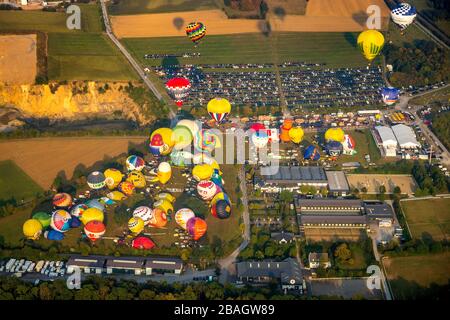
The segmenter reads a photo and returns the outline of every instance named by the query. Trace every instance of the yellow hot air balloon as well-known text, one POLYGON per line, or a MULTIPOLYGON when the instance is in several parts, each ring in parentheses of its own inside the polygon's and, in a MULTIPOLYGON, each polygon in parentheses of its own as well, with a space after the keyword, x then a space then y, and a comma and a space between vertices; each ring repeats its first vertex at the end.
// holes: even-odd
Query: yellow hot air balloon
POLYGON ((201 165, 197 165, 193 168, 192 173, 193 177, 198 181, 204 180, 208 180, 212 177, 214 170, 212 166, 208 164, 199 164, 201 165))
POLYGON ((215 98, 211 100, 210 100, 207 106, 207 110, 210 115, 216 122, 216 123, 220 123, 225 120, 225 119, 231 111, 231 106, 230 102, 226 99, 222 98, 215 98))
POLYGON ((161 192, 163 193, 160 193, 155 196, 155 200, 166 200, 172 203, 172 204, 174 203, 176 199, 175 198, 172 194, 165 192, 161 192))
POLYGON ((340 128, 330 128, 325 132, 325 136, 324 136, 326 141, 334 141, 343 142, 345 139, 345 135, 344 131, 340 128))
POLYGON ((104 174, 106 178, 105 182, 108 188, 111 190, 115 189, 119 184, 122 181, 123 175, 120 171, 114 168, 110 168, 106 170, 105 169, 104 174))
POLYGON ((42 230, 43 228, 41 223, 36 219, 29 219, 24 223, 23 228, 23 233, 27 239, 35 240, 39 239, 40 235, 42 234, 42 230))
POLYGON ((142 172, 135 170, 129 173, 126 181, 130 182, 137 188, 143 188, 146 186, 146 182, 144 174, 142 172))
POLYGON ((84 211, 80 219, 80 220, 85 226, 88 222, 93 221, 99 221, 103 222, 104 218, 104 213, 100 210, 96 208, 88 208, 88 209, 84 211))
POLYGON ((152 132, 150 139, 150 149, 153 154, 158 155, 169 155, 172 150, 176 142, 173 139, 173 133, 172 129, 168 128, 160 128, 152 132))
POLYGON ((384 45, 385 41, 383 34, 379 31, 370 29, 371 30, 366 30, 360 33, 358 37, 357 42, 358 46, 366 59, 370 62, 380 53, 384 45))
POLYGON ((122 201, 122 200, 126 199, 126 195, 119 191, 113 191, 109 193, 106 196, 110 199, 114 201, 122 201))
POLYGON ((141 233, 144 229, 145 224, 143 219, 138 217, 133 217, 129 219, 128 223, 128 227, 131 233, 136 235, 141 233))
POLYGON ((161 184, 165 184, 170 180, 172 173, 171 167, 169 163, 167 162, 161 162, 158 167, 157 174, 158 180, 161 184))
POLYGON ((304 136, 304 132, 302 128, 300 127, 294 127, 289 130, 289 136, 291 141, 297 144, 298 144, 302 141, 304 136))
POLYGON ((154 208, 158 208, 164 211, 167 215, 171 215, 172 214, 174 210, 173 206, 171 202, 167 200, 162 199, 157 201, 153 204, 154 208))

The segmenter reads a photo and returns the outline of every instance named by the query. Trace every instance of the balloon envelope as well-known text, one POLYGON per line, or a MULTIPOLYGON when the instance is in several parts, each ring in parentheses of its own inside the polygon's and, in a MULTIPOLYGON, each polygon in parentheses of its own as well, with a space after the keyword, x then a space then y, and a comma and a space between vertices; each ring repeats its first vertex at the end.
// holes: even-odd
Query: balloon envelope
POLYGON ((164 227, 167 223, 167 217, 165 213, 162 209, 158 208, 154 208, 152 211, 152 217, 150 220, 149 224, 151 227, 160 228, 164 227))
POLYGON ((300 127, 293 127, 289 130, 289 134, 290 140, 294 143, 299 144, 302 140, 304 136, 304 132, 302 128, 300 127))
POLYGON ((95 221, 91 221, 85 225, 84 230, 85 233, 88 238, 93 242, 97 240, 103 236, 106 231, 106 228, 103 222, 94 220, 95 221))
POLYGON ((211 206, 211 211, 212 215, 220 219, 226 219, 230 217, 231 213, 231 205, 228 201, 224 199, 221 199, 217 201, 211 206))
POLYGON ((105 181, 106 186, 111 190, 115 189, 123 179, 123 175, 118 169, 112 168, 110 168, 104 171, 105 181))
POLYGON ((304 159, 309 160, 318 161, 320 158, 320 154, 318 149, 312 145, 311 145, 307 147, 304 152, 304 159))
POLYGON ((172 150, 174 145, 174 141, 172 139, 173 135, 173 131, 169 128, 160 128, 152 132, 150 139, 150 148, 151 152, 155 155, 168 155, 172 150))
POLYGON ((136 237, 132 242, 132 247, 136 249, 147 250, 149 250, 155 247, 155 243, 150 239, 146 237, 140 236, 138 237, 136 237))
POLYGON ((128 181, 123 181, 125 182, 121 182, 118 187, 121 192, 127 196, 131 196, 135 191, 135 187, 132 183, 128 181))
POLYGON ((39 221, 44 229, 50 226, 51 220, 51 215, 47 213, 43 212, 38 212, 34 214, 33 213, 32 219, 35 219, 39 221))
POLYGON ((183 105, 183 101, 188 95, 191 88, 191 83, 188 78, 180 77, 176 77, 167 81, 165 85, 166 89, 171 97, 176 101, 177 106, 181 107, 183 105))
POLYGON ((263 148, 268 144, 269 138, 267 132, 263 131, 257 131, 253 133, 251 137, 251 140, 254 146, 259 149, 259 148, 263 148))
POLYGON ((230 102, 226 99, 222 98, 213 98, 213 99, 209 101, 207 106, 207 110, 210 115, 215 121, 217 123, 222 123, 231 111, 231 106, 230 102))
POLYGON ((345 133, 344 132, 341 128, 330 128, 325 132, 325 136, 324 136, 326 141, 334 141, 343 142, 344 140, 345 133))
POLYGON ((72 202, 72 196, 67 193, 57 193, 53 198, 53 205, 56 207, 67 207, 71 206, 72 202))
POLYGON ((202 219, 197 217, 193 217, 187 221, 186 228, 187 232, 188 231, 189 235, 191 235, 194 240, 198 240, 205 234, 207 230, 207 226, 206 222, 202 219))
POLYGON ((98 200, 100 199, 92 199, 88 201, 87 200, 86 205, 90 208, 95 208, 99 210, 104 211, 105 209, 105 205, 98 200))
POLYGON ((23 225, 23 232, 24 236, 28 239, 35 240, 39 239, 40 236, 43 228, 41 223, 36 219, 28 219, 23 225))
POLYGON ((67 211, 63 210, 56 210, 52 215, 51 224, 51 228, 59 232, 65 232, 69 230, 70 228, 70 224, 71 216, 67 211))
POLYGON ((146 206, 138 206, 133 212, 133 216, 136 217, 141 218, 144 222, 145 225, 148 225, 152 216, 152 209, 146 206))
POLYGON ((384 87, 381 91, 382 98, 383 102, 387 105, 392 105, 396 103, 398 101, 399 97, 399 93, 400 93, 399 89, 398 89, 391 87, 384 87))
POLYGON ((64 233, 59 232, 55 230, 49 230, 44 233, 44 237, 49 240, 56 241, 61 241, 65 238, 64 233))
POLYGON ((402 3, 398 4, 391 12, 391 17, 394 22, 395 23, 403 30, 407 28, 410 24, 412 24, 417 15, 417 12, 416 8, 407 3, 402 3))
POLYGON ((331 141, 327 143, 325 147, 327 152, 330 156, 336 156, 341 154, 343 150, 343 144, 337 141, 331 141))
POLYGON ((160 193, 155 196, 155 200, 166 200, 172 203, 173 204, 176 199, 175 198, 172 194, 165 192, 161 192, 163 193, 160 193))
POLYGON ((199 195, 203 200, 208 201, 212 199, 220 190, 217 185, 213 182, 209 180, 201 180, 197 185, 197 191, 199 195))
POLYGON ((103 222, 104 218, 104 212, 96 208, 90 208, 83 212, 83 213, 81 217, 79 218, 81 222, 85 225, 89 222, 94 220, 103 222))
POLYGON ((146 180, 144 174, 140 171, 134 170, 129 173, 126 181, 131 182, 135 187, 136 188, 145 188, 146 184, 146 180))
POLYGON ((196 44, 206 35, 206 26, 201 22, 192 22, 187 25, 185 29, 186 33, 190 40, 196 44))
POLYGON ((193 168, 192 173, 193 177, 198 181, 205 180, 209 180, 211 177, 213 173, 213 169, 214 170, 212 166, 208 164, 199 164, 201 165, 197 165, 193 168))
POLYGON ((132 171, 136 170, 137 171, 141 171, 145 166, 145 162, 143 158, 135 155, 130 155, 126 160, 126 166, 128 171, 132 171))
POLYGON ((143 220, 141 218, 137 217, 133 216, 135 217, 130 218, 128 222, 128 227, 131 233, 136 234, 137 234, 141 233, 144 229, 145 224, 143 220))
POLYGON ((357 39, 357 44, 360 50, 364 56, 367 60, 372 61, 381 51, 384 45, 385 40, 383 34, 378 31, 373 29, 369 29, 364 31, 360 33, 357 39))
POLYGON ((87 179, 87 183, 90 188, 95 190, 102 189, 106 184, 106 179, 105 175, 102 172, 96 171, 88 175, 87 179))
POLYGON ((195 216, 194 212, 190 209, 188 208, 183 208, 179 210, 178 210, 175 215, 175 220, 179 226, 180 225, 185 231, 187 226, 186 227, 187 221, 188 221, 192 218, 196 217, 195 216))

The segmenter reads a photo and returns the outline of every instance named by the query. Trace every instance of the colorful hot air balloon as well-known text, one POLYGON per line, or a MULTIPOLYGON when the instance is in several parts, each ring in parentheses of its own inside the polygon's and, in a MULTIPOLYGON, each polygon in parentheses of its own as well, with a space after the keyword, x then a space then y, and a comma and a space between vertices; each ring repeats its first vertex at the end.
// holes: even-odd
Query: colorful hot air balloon
POLYGON ((291 140, 290 135, 289 137, 289 132, 291 129, 293 125, 293 123, 292 119, 285 119, 282 126, 280 128, 280 140, 283 142, 290 142, 291 140))
POLYGON ((105 209, 105 205, 98 199, 92 199, 88 201, 87 200, 86 205, 90 208, 95 208, 101 211, 104 211, 105 209))
MULTIPOLYGON (((199 130, 199 122, 193 120, 185 119, 181 119, 177 124, 177 126, 180 126, 187 127, 190 131, 193 138, 197 133, 199 130)), ((200 125, 201 127, 201 122, 200 125)))
POLYGON ((172 138, 173 143, 174 141, 174 149, 177 150, 185 149, 185 148, 189 147, 193 140, 193 137, 190 129, 186 126, 180 125, 176 125, 173 129, 172 138))
POLYGON ((304 136, 304 132, 302 128, 300 127, 292 127, 289 131, 288 133, 291 141, 296 144, 298 144, 302 141, 304 136))
POLYGON ((220 138, 218 135, 207 129, 203 129, 198 131, 197 134, 194 139, 194 145, 197 151, 206 151, 211 153, 215 148, 220 148, 221 146, 220 138))
POLYGON ((186 227, 187 221, 188 221, 192 218, 196 217, 195 216, 194 212, 190 209, 188 208, 183 208, 179 210, 178 210, 175 215, 175 220, 177 224, 181 227, 186 230, 187 225, 186 227))
POLYGON ((130 155, 126 160, 126 167, 128 171, 142 171, 145 166, 145 162, 143 158, 139 156, 134 155, 130 155))
POLYGON ((356 145, 356 143, 355 141, 350 135, 346 134, 344 140, 343 144, 342 142, 344 154, 351 155, 353 155, 357 153, 355 149, 356 145))
POLYGON ((162 209, 158 208, 154 208, 152 211, 152 217, 149 222, 149 226, 157 228, 164 228, 167 223, 167 217, 165 213, 162 209))
POLYGON ((329 128, 325 133, 324 137, 326 141, 334 141, 343 142, 344 140, 345 133, 344 132, 341 128, 329 128))
POLYGON ((330 156, 337 156, 341 154, 343 150, 343 146, 341 142, 335 141, 330 141, 326 144, 325 148, 327 152, 330 156))
POLYGON ((153 205, 154 208, 158 208, 164 211, 166 215, 170 215, 173 213, 174 209, 172 204, 170 201, 163 199, 156 201, 153 205))
POLYGON ((263 148, 268 145, 269 137, 266 131, 258 130, 260 131, 255 131, 251 136, 251 141, 254 146, 259 149, 263 148))
POLYGON ((96 171, 88 175, 87 179, 87 183, 90 188, 96 190, 102 189, 106 184, 106 179, 105 175, 102 172, 96 171))
POLYGON ((218 201, 219 200, 225 200, 230 203, 231 203, 229 198, 227 194, 223 192, 220 192, 216 194, 211 201, 211 204, 209 205, 212 205, 218 201))
POLYGON ((376 30, 371 29, 363 31, 359 35, 357 41, 358 46, 360 50, 366 59, 370 62, 380 53, 384 45, 385 40, 383 34, 376 30))
POLYGON ((197 185, 197 191, 199 195, 203 200, 208 201, 212 199, 219 191, 220 193, 220 189, 214 182, 207 180, 201 180, 197 185))
POLYGON ((126 195, 119 191, 113 191, 109 193, 106 196, 110 199, 114 201, 122 201, 122 200, 126 199, 126 195))
POLYGON ((51 220, 51 225, 50 223, 51 228, 59 232, 63 232, 63 233, 69 230, 70 228, 70 224, 71 216, 68 211, 62 210, 55 210, 57 211, 53 212, 51 220))
POLYGON ((410 24, 412 24, 417 15, 417 13, 416 8, 407 3, 399 3, 391 12, 391 17, 395 24, 396 24, 400 27, 402 31, 406 29, 410 24))
POLYGON ((400 93, 399 89, 391 87, 384 87, 381 91, 382 99, 385 104, 389 106, 394 104, 398 101, 399 97, 399 93, 400 93))
POLYGON ((180 108, 182 107, 184 98, 186 98, 188 95, 191 88, 191 82, 186 78, 181 77, 177 77, 171 79, 167 81, 165 85, 166 89, 169 93, 172 98, 175 99, 176 105, 180 108))
POLYGON ((129 173, 127 178, 126 181, 130 182, 137 188, 145 188, 146 184, 146 180, 144 174, 140 171, 138 171, 134 170, 129 173))
POLYGON ((123 179, 123 175, 118 169, 112 168, 110 168, 104 171, 105 181, 106 186, 111 190, 115 189, 123 179))
POLYGON ((226 200, 222 199, 215 202, 215 203, 211 205, 211 214, 215 217, 219 218, 220 219, 226 219, 230 217, 231 213, 231 204, 226 200))
POLYGON ((304 152, 304 159, 307 160, 317 161, 320 159, 320 155, 319 151, 315 146, 311 145, 307 147, 304 152))
POLYGON ((173 131, 169 128, 160 128, 152 132, 150 139, 150 143, 149 147, 152 154, 159 156, 160 155, 169 155, 172 150, 175 143, 172 139, 173 135, 173 131))
POLYGON ((61 208, 66 207, 70 207, 72 204, 72 198, 70 194, 66 193, 57 193, 53 198, 53 204, 55 207, 59 207, 61 208))
POLYGON ((220 190, 223 186, 224 182, 219 169, 214 169, 213 174, 210 179, 211 179, 211 181, 215 183, 220 190))
POLYGON ((23 225, 23 232, 24 236, 28 239, 35 240, 39 239, 39 238, 42 233, 42 231, 43 227, 39 220, 35 219, 28 219, 23 225))
POLYGON ((136 237, 132 242, 132 247, 136 249, 147 250, 151 250, 154 246, 155 248, 155 243, 150 239, 146 237, 140 236, 138 237, 136 237))
POLYGON ((171 194, 166 192, 163 192, 156 195, 155 198, 156 201, 161 200, 166 200, 173 204, 175 202, 176 198, 171 194))
POLYGON ((214 170, 212 166, 208 164, 201 164, 197 165, 193 168, 192 173, 193 177, 198 181, 205 180, 209 180, 211 177, 213 173, 213 169, 214 170))
POLYGON ((135 191, 135 187, 131 182, 125 181, 123 182, 121 182, 118 187, 121 192, 127 196, 129 196, 133 195, 135 191))
POLYGON ((186 34, 192 42, 196 45, 206 34, 206 26, 201 22, 191 22, 185 27, 186 34))
POLYGON ((260 123, 254 123, 250 126, 249 130, 252 131, 256 132, 259 131, 265 131, 267 130, 264 124, 260 123))
POLYGON ((133 216, 136 217, 140 218, 144 221, 144 225, 148 225, 152 216, 152 209, 146 206, 138 206, 133 212, 133 216))
POLYGON ((32 219, 35 219, 39 221, 44 229, 50 226, 51 222, 51 215, 47 214, 49 213, 42 212, 38 212, 34 214, 33 213, 32 219))
POLYGON ((104 212, 96 208, 90 208, 83 212, 83 213, 81 217, 79 218, 81 222, 85 225, 89 222, 94 220, 103 222, 104 218, 104 212))
POLYGON ((139 234, 143 231, 145 226, 144 222, 141 218, 137 217, 133 217, 129 219, 128 223, 128 227, 131 233, 135 235, 139 234))
POLYGON ((207 110, 210 115, 215 121, 215 122, 219 124, 225 120, 225 119, 231 111, 231 106, 230 102, 226 99, 222 98, 213 98, 213 99, 209 101, 207 106, 207 110))
POLYGON ((73 217, 81 217, 84 212, 89 208, 88 205, 84 204, 78 204, 73 207, 72 206, 71 212, 70 212, 73 217))
POLYGON ((84 231, 87 237, 93 242, 97 241, 99 239, 103 236, 106 231, 106 229, 105 225, 100 221, 94 220, 87 223, 84 228, 84 231))
POLYGON ((207 226, 206 222, 202 219, 197 217, 192 217, 194 218, 189 219, 186 224, 186 229, 189 234, 194 240, 198 240, 205 234, 207 230, 207 226))
POLYGON ((81 222, 78 217, 76 217, 72 216, 70 222, 70 228, 78 228, 81 224, 81 222))

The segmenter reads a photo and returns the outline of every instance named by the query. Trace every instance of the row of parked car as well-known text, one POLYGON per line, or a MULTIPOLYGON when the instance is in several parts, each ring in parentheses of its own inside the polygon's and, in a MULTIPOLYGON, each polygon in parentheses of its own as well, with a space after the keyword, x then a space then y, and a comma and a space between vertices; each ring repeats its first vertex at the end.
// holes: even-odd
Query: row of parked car
POLYGON ((4 272, 13 273, 19 277, 23 275, 23 273, 40 273, 45 276, 52 277, 64 276, 66 272, 65 262, 61 261, 55 261, 41 260, 36 263, 30 260, 10 258, 12 259, 1 261, 0 264, 0 272, 4 272))

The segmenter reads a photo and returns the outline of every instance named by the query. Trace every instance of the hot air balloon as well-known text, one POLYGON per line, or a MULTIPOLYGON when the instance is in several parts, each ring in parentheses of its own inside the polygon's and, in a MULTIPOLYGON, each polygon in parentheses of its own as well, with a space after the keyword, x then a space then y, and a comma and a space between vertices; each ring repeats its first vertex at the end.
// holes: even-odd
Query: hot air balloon
POLYGON ((329 128, 325 133, 324 137, 326 141, 334 141, 343 142, 344 140, 345 133, 344 132, 341 128, 329 128))
POLYGON ((219 218, 220 219, 226 219, 230 217, 231 213, 231 203, 226 200, 222 199, 217 201, 211 205, 211 214, 215 217, 219 218))
POLYGON ((106 184, 106 179, 105 175, 102 172, 96 171, 88 175, 87 179, 87 183, 90 188, 95 190, 102 189, 106 184))
POLYGON ((307 147, 304 152, 304 159, 306 160, 310 160, 317 161, 320 159, 320 155, 319 151, 315 146, 311 145, 307 147))
POLYGON ((213 173, 213 169, 214 170, 212 166, 208 164, 201 164, 197 165, 193 168, 192 173, 193 177, 198 181, 205 180, 209 180, 211 177, 213 173))
POLYGON ((167 81, 165 85, 166 89, 171 97, 175 100, 177 106, 180 108, 182 107, 184 98, 186 98, 188 95, 191 88, 191 82, 186 78, 181 77, 177 77, 171 79, 167 81))
POLYGON ((42 233, 42 231, 43 227, 39 220, 35 219, 28 219, 23 225, 23 232, 24 236, 28 239, 35 240, 39 239, 39 238, 42 233))
POLYGON ((342 142, 344 154, 351 155, 353 155, 357 153, 355 149, 356 145, 356 143, 355 141, 350 135, 346 134, 344 140, 343 144, 342 142))
POLYGON ((291 129, 293 125, 293 123, 292 119, 285 119, 282 126, 280 128, 280 140, 283 142, 290 142, 291 140, 290 135, 289 137, 289 132, 291 129))
POLYGON ((220 137, 216 134, 210 130, 206 129, 198 130, 197 134, 194 139, 194 145, 196 149, 196 150, 201 152, 204 151, 211 152, 216 148, 220 148, 221 146, 220 137))
POLYGON ((185 167, 187 164, 191 164, 193 156, 191 152, 175 150, 171 152, 170 157, 172 165, 181 167, 185 167))
POLYGON ((207 180, 201 180, 197 185, 197 191, 199 195, 203 200, 208 201, 212 199, 219 191, 220 193, 220 189, 214 182, 207 180))
POLYGON ((266 131, 266 128, 264 124, 260 123, 254 123, 250 126, 249 130, 252 131, 256 132, 259 131, 266 131))
POLYGON ((137 217, 133 217, 129 219, 128 223, 128 227, 131 233, 135 235, 139 234, 144 230, 144 226, 145 226, 144 222, 141 218, 137 217))
POLYGON ((255 131, 251 136, 251 141, 254 146, 259 149, 264 147, 267 146, 269 139, 267 132, 259 130, 260 131, 255 131))
POLYGON ((135 191, 135 187, 134 186, 131 182, 125 181, 123 182, 121 182, 118 187, 121 192, 127 196, 131 196, 135 191))
POLYGON ((363 31, 359 35, 357 41, 358 46, 360 50, 366 59, 370 62, 380 53, 384 45, 385 40, 383 34, 376 30, 371 29, 363 31))
POLYGON ((108 192, 107 197, 110 199, 114 201, 121 201, 127 198, 126 197, 122 192, 118 191, 113 191, 109 193, 108 192))
POLYGON ((105 205, 97 199, 92 199, 88 201, 87 200, 86 205, 90 208, 95 208, 101 211, 104 211, 105 209, 105 205))
POLYGON ((148 225, 152 216, 152 209, 146 206, 138 206, 133 212, 133 216, 136 217, 140 218, 144 221, 144 225, 148 225))
POLYGON ((130 155, 126 160, 126 167, 128 171, 142 171, 145 166, 145 162, 143 158, 139 156, 134 155, 130 155))
POLYGON ((201 22, 191 22, 185 27, 186 34, 192 42, 196 45, 197 45, 200 40, 206 35, 206 26, 201 22))
POLYGON ((173 204, 176 199, 175 198, 172 194, 165 192, 163 192, 156 195, 155 198, 156 201, 161 200, 166 200, 173 204))
POLYGON ((223 186, 224 182, 219 169, 214 169, 213 174, 210 179, 211 179, 211 181, 215 183, 220 190, 223 186))
POLYGON ((53 204, 55 207, 59 207, 61 208, 66 207, 70 207, 72 203, 72 198, 70 194, 66 193, 57 193, 53 198, 53 204))
POLYGON ((395 24, 396 24, 400 27, 402 31, 406 29, 410 24, 412 24, 417 15, 417 13, 416 8, 412 6, 407 3, 399 3, 391 12, 391 17, 395 24))
POLYGON ((151 250, 154 246, 155 248, 155 243, 150 239, 146 237, 140 236, 138 237, 136 237, 132 242, 132 247, 136 249, 147 250, 151 250))
POLYGON ((327 152, 330 156, 337 156, 341 154, 343 150, 343 146, 341 142, 335 141, 330 141, 326 144, 325 148, 327 152))
POLYGON ((165 213, 162 209, 158 208, 154 208, 152 211, 152 217, 149 222, 149 226, 157 228, 164 228, 167 223, 167 217, 165 213))
POLYGON ((189 219, 186 224, 186 229, 189 234, 194 240, 198 240, 205 234, 207 230, 207 226, 206 222, 202 219, 197 217, 192 217, 194 218, 189 219))
POLYGON ((176 125, 173 130, 172 135, 172 140, 174 143, 174 149, 177 150, 185 149, 185 148, 189 147, 193 140, 193 137, 190 129, 186 126, 180 125, 176 125))
POLYGON ((84 228, 84 231, 87 237, 93 242, 97 241, 99 239, 103 236, 106 231, 106 229, 105 225, 100 221, 94 220, 87 223, 84 228))
POLYGON ((304 136, 304 132, 302 128, 300 127, 292 127, 289 131, 288 133, 291 141, 294 143, 298 144, 302 141, 304 136))
POLYGON ((218 201, 219 200, 225 200, 230 203, 231 203, 229 198, 227 194, 223 192, 220 192, 216 194, 211 201, 211 205, 218 201))
POLYGON ((192 218, 196 217, 195 216, 194 212, 190 209, 188 208, 183 208, 179 210, 178 210, 175 215, 175 220, 177 224, 181 227, 186 230, 187 225, 186 227, 187 221, 188 221, 192 218))
POLYGON ((71 210, 71 215, 75 217, 81 217, 84 212, 89 208, 88 205, 84 204, 76 204, 71 210))
POLYGON ((146 186, 146 182, 144 174, 140 171, 138 171, 134 170, 136 171, 131 171, 128 175, 126 181, 130 182, 137 188, 143 188, 146 186))
POLYGON ((90 208, 83 212, 83 213, 81 217, 79 218, 81 222, 85 225, 89 222, 94 220, 103 222, 104 218, 104 212, 96 208, 90 208))
POLYGON ((111 190, 115 189, 123 179, 123 174, 118 170, 114 168, 110 168, 104 171, 105 181, 106 186, 111 190))
POLYGON ((81 224, 81 222, 78 217, 76 217, 72 216, 70 222, 70 228, 78 228, 81 224))
POLYGON ((69 230, 70 228, 70 224, 71 216, 67 211, 63 210, 55 210, 57 211, 53 212, 51 220, 51 225, 50 223, 51 228, 59 232, 63 232, 63 233, 69 230))
POLYGON ((181 126, 186 127, 190 130, 192 137, 195 137, 197 133, 199 130, 199 124, 195 121, 187 119, 181 119, 177 124, 177 126, 181 126))
POLYGON ((44 233, 44 237, 49 240, 56 241, 61 241, 65 238, 64 233, 59 232, 55 230, 49 230, 44 233))
POLYGON ((215 122, 219 124, 225 120, 225 119, 231 111, 231 106, 230 102, 226 99, 222 98, 213 98, 213 99, 209 101, 207 106, 207 110, 210 115, 215 121, 215 122))
POLYGON ((150 139, 150 143, 149 147, 152 154, 159 156, 160 155, 169 155, 173 148, 175 143, 172 139, 173 135, 173 131, 169 128, 160 128, 152 132, 150 139))
POLYGON ((51 222, 51 215, 47 214, 49 213, 42 212, 38 212, 34 214, 33 213, 32 219, 38 220, 41 224, 43 228, 44 229, 50 226, 51 222))
POLYGON ((399 93, 400 93, 399 89, 391 87, 384 87, 381 91, 382 99, 385 104, 390 106, 391 105, 395 104, 398 101, 399 97, 399 93))
POLYGON ((220 167, 216 160, 205 153, 198 153, 193 156, 193 163, 197 165, 198 164, 206 164, 211 166, 213 168, 211 169, 216 169, 220 171, 220 167))
POLYGON ((164 211, 166 215, 170 215, 173 213, 174 209, 172 204, 170 201, 163 199, 156 201, 153 205, 154 208, 158 208, 164 211))
POLYGON ((162 162, 158 165, 157 174, 157 178, 152 181, 154 182, 158 181, 162 184, 166 184, 170 179, 172 175, 172 170, 170 164, 167 162, 162 162))

